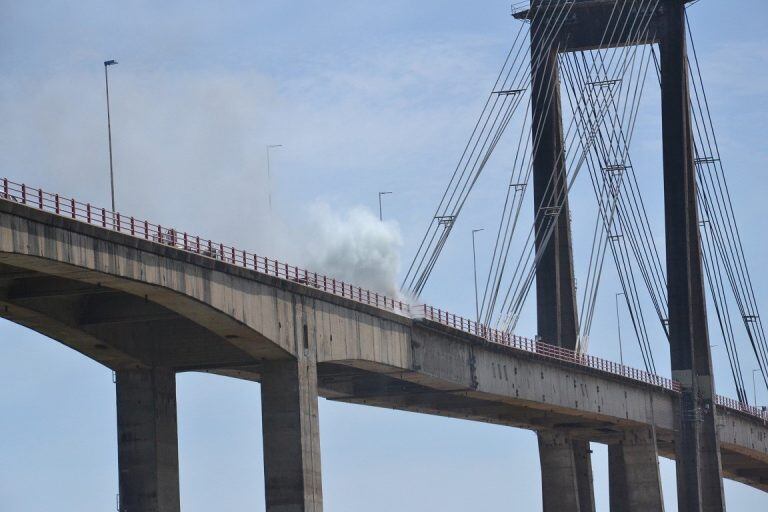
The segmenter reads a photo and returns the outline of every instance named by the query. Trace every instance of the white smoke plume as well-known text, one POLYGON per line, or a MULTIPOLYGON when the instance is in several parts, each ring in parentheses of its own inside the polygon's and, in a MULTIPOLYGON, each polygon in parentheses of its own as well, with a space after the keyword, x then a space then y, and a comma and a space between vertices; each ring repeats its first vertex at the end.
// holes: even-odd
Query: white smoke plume
POLYGON ((399 257, 402 241, 398 224, 388 221, 383 223, 370 211, 361 207, 356 207, 344 213, 335 212, 326 203, 316 203, 310 209, 310 232, 304 244, 307 253, 304 259, 308 268, 355 285, 385 294, 392 297, 398 297, 397 275, 400 261, 399 257))

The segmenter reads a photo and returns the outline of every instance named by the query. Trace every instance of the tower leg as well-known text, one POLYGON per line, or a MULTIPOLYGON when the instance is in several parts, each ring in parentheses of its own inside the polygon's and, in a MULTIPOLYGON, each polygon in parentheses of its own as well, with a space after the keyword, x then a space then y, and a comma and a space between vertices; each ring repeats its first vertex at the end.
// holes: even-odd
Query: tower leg
POLYGON ((690 109, 686 44, 685 9, 683 0, 664 0, 665 26, 661 41, 662 110, 666 239, 671 363, 673 378, 681 384, 682 390, 675 440, 678 488, 678 507, 680 512, 718 512, 724 510, 721 462, 714 415, 714 388, 707 328, 696 195, 696 179, 690 109))

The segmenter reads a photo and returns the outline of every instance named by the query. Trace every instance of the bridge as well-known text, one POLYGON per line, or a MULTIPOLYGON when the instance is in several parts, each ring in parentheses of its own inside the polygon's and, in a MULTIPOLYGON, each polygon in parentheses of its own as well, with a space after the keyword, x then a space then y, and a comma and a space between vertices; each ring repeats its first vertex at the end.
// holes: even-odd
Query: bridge
MULTIPOLYGON (((673 380, 538 341, 511 335, 426 305, 415 306, 264 257, 6 180, 0 189, 0 315, 45 335, 113 369, 116 373, 121 506, 126 510, 179 510, 175 396, 175 373, 201 371, 261 382, 267 510, 322 510, 317 398, 500 424, 539 431, 545 501, 552 510, 569 510, 567 503, 591 498, 591 469, 573 456, 572 444, 595 442, 608 444, 612 466, 610 486, 615 510, 662 510, 657 455, 675 459, 674 430, 680 403, 680 385, 673 380)), ((716 413, 724 476, 768 492, 768 414, 755 407, 718 396, 716 413)))
POLYGON ((465 150, 404 279, 401 289, 418 298, 424 290, 472 189, 507 127, 516 118, 522 125, 487 282, 473 321, 428 305, 409 302, 211 240, 4 179, 0 185, 0 316, 58 341, 115 371, 120 511, 180 511, 175 377, 178 372, 206 372, 261 383, 266 509, 271 512, 323 510, 317 398, 478 421, 536 431, 540 456, 544 512, 588 512, 595 511, 590 442, 608 445, 612 512, 647 512, 664 510, 658 456, 676 460, 678 501, 680 512, 724 511, 723 477, 768 492, 768 412, 748 403, 728 303, 733 300, 763 376, 768 384, 768 347, 736 224, 698 63, 683 0, 534 0, 512 10, 520 29, 465 150), (666 262, 662 265, 628 151, 649 69, 655 71, 661 91, 666 262), (589 355, 587 345, 605 255, 614 260, 646 368, 637 369, 589 355), (582 167, 587 167, 599 205, 585 294, 578 307, 568 193, 582 167), (707 310, 711 299, 727 349, 737 398, 715 395, 707 310), (672 376, 658 375, 637 285, 646 286, 662 336, 669 342, 672 376), (534 220, 517 262, 508 259, 530 182, 534 220), (520 311, 535 286, 537 338, 515 335, 520 311))

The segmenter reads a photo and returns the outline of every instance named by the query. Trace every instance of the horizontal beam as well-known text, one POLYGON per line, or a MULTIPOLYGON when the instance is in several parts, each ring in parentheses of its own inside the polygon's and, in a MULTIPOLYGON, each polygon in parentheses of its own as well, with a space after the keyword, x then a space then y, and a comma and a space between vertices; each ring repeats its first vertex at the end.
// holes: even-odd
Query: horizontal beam
POLYGON ((537 25, 555 25, 548 30, 556 29, 557 33, 552 36, 551 47, 561 53, 650 44, 659 42, 658 34, 661 34, 665 22, 660 5, 652 14, 648 8, 624 8, 613 0, 575 2, 572 7, 565 8, 560 4, 548 3, 514 14, 515 18, 529 21, 534 20, 537 25), (565 13, 564 9, 570 9, 567 19, 561 19, 560 15, 565 13))

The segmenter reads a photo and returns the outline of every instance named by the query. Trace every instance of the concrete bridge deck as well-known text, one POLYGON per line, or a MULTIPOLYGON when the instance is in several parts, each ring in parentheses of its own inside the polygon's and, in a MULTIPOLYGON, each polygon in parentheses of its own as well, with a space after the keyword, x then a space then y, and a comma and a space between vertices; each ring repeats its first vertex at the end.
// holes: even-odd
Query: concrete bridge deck
MULTIPOLYGON (((222 261, 228 248, 204 245, 208 252, 184 250, 160 228, 153 239, 140 239, 135 232, 115 232, 115 217, 98 218, 98 210, 88 211, 91 223, 74 220, 59 198, 31 192, 30 198, 0 193, 0 316, 45 334, 118 372, 118 424, 120 452, 121 495, 135 503, 161 503, 151 510, 178 510, 174 373, 185 371, 203 371, 262 382, 268 510, 322 510, 316 397, 500 424, 551 433, 553 441, 546 453, 555 453, 560 439, 629 446, 647 433, 660 455, 675 458, 673 425, 679 398, 672 382, 660 378, 652 384, 642 372, 619 376, 613 367, 597 368, 548 353, 546 347, 507 346, 451 326, 427 308, 427 318, 406 316, 406 305, 351 289, 343 295, 319 289, 316 275, 290 275, 280 278, 222 261)), ((768 492, 768 424, 758 411, 717 407, 723 469, 726 476, 768 492)))

